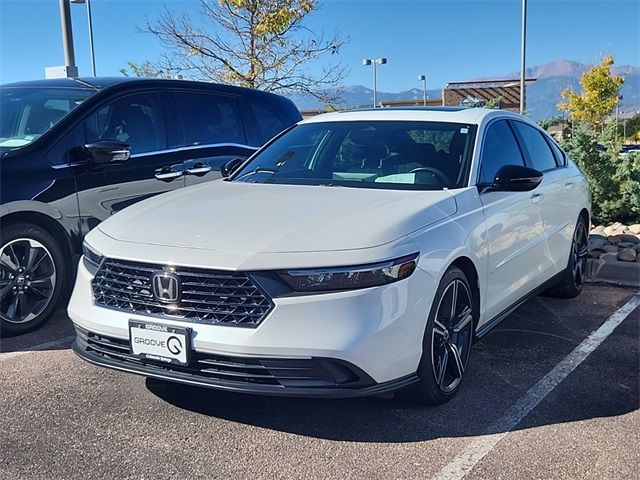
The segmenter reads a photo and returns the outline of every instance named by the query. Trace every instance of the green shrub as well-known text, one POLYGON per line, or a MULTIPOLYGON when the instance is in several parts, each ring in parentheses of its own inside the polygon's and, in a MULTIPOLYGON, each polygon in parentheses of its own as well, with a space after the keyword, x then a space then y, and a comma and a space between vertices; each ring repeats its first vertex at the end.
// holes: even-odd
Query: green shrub
POLYGON ((562 143, 564 149, 578 166, 588 177, 592 194, 592 220, 593 224, 619 221, 627 224, 640 223, 640 154, 631 154, 619 157, 620 145, 615 136, 615 124, 611 122, 606 126, 602 132, 598 132, 592 127, 583 124, 573 129, 572 138, 562 143))

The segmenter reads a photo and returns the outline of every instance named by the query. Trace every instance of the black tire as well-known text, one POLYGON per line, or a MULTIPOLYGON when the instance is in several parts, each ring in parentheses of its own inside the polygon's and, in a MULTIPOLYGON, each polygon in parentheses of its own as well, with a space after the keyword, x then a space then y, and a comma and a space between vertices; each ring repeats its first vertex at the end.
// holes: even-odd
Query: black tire
POLYGON ((586 276, 586 259, 588 250, 587 241, 587 226, 585 221, 581 215, 578 220, 574 232, 568 264, 562 273, 559 282, 554 285, 545 291, 543 295, 561 298, 573 298, 578 296, 581 292, 583 288, 586 276))
POLYGON ((0 233, 0 337, 23 334, 39 327, 48 320, 59 302, 67 283, 68 269, 62 248, 52 235, 38 226, 26 223, 17 223, 3 227, 0 233))
POLYGON ((423 354, 418 369, 419 382, 412 386, 411 396, 419 402, 431 405, 442 404, 453 398, 460 388, 468 362, 473 341, 477 314, 471 286, 464 272, 454 266, 448 269, 440 282, 430 310, 423 340, 423 354), (452 294, 458 303, 455 309, 455 314, 451 315, 452 310, 450 301, 452 294), (457 295, 450 290, 458 288, 457 295), (455 349, 450 345, 455 345, 455 349))

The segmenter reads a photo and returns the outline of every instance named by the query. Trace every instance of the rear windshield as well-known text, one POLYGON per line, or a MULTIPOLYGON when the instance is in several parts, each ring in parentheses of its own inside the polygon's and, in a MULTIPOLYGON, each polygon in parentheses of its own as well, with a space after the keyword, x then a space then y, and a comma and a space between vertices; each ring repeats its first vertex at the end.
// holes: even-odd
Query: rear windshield
POLYGON ((70 112, 95 92, 88 89, 62 88, 0 87, 0 147, 9 148, 17 148, 22 147, 34 141, 56 124, 70 112))
POLYGON ((437 190, 445 188, 459 188, 465 185, 472 152, 474 129, 471 125, 457 123, 414 121, 341 121, 298 125, 277 139, 258 154, 233 177, 235 181, 258 183, 273 183, 342 186, 366 188, 416 190, 437 190))

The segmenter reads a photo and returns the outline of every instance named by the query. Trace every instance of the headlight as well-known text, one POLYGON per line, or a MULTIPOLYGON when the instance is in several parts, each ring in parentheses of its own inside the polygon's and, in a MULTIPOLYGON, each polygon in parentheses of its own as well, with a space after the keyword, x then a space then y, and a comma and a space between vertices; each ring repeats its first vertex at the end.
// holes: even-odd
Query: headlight
POLYGON ((91 274, 95 275, 100 267, 104 258, 85 242, 83 244, 83 261, 85 266, 91 274))
POLYGON ((278 272, 279 276, 295 291, 306 292, 345 290, 366 288, 388 284, 409 277, 416 269, 418 253, 414 254, 378 263, 358 266, 347 267, 312 269, 291 270, 278 272))

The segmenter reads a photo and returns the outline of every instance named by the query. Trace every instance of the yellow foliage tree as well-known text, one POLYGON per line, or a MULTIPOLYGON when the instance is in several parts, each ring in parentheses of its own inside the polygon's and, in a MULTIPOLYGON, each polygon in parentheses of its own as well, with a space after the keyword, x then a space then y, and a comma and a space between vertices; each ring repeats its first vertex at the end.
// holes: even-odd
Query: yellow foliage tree
POLYGON ((614 63, 614 58, 610 55, 606 55, 599 64, 593 66, 582 75, 580 82, 582 89, 582 93, 578 94, 568 88, 560 92, 564 100, 557 104, 558 108, 569 113, 571 119, 577 121, 584 121, 594 125, 600 123, 606 115, 610 113, 616 105, 620 88, 624 82, 624 77, 612 75, 611 68, 614 63))
POLYGON ((312 95, 323 101, 334 102, 332 90, 345 76, 346 72, 338 61, 319 64, 322 59, 338 52, 348 39, 338 33, 327 36, 322 32, 313 32, 303 25, 304 19, 318 7, 318 0, 200 0, 200 17, 194 21, 188 13, 180 13, 166 8, 164 13, 154 20, 148 20, 141 31, 155 35, 164 47, 164 53, 157 61, 139 65, 129 62, 131 72, 159 72, 164 76, 182 75, 187 78, 232 84, 279 93, 297 92, 312 95))

